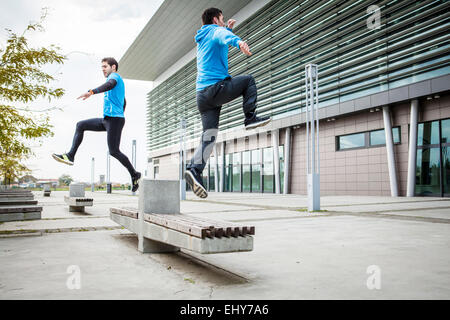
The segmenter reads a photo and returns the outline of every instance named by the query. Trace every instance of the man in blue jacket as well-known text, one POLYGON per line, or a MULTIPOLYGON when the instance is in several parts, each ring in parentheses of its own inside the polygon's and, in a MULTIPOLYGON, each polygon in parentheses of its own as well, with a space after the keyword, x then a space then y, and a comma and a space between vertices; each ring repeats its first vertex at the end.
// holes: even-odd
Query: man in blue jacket
POLYGON ((84 131, 107 131, 107 141, 110 155, 116 158, 129 171, 132 181, 132 191, 135 192, 139 186, 138 182, 142 174, 135 170, 127 157, 119 149, 120 145, 121 135, 125 122, 124 111, 126 106, 124 82, 118 72, 118 62, 113 58, 109 57, 102 60, 102 70, 107 82, 99 87, 91 90, 81 95, 78 99, 82 98, 84 100, 95 94, 104 93, 103 118, 94 118, 78 122, 76 126, 76 131, 74 136, 71 150, 67 153, 63 154, 52 154, 53 158, 58 161, 69 165, 73 165, 75 155, 83 139, 84 131))
POLYGON ((207 192, 202 182, 202 172, 212 152, 218 132, 218 128, 221 106, 243 95, 243 110, 245 117, 244 124, 246 129, 250 129, 265 125, 271 121, 270 117, 256 117, 257 90, 254 78, 250 75, 243 75, 232 77, 228 74, 228 46, 233 46, 237 48, 243 53, 249 56, 251 55, 249 46, 231 31, 236 21, 231 19, 227 23, 227 27, 224 22, 222 11, 216 8, 209 8, 204 11, 202 18, 203 26, 197 33, 195 40, 197 44, 197 80, 196 84, 197 98, 197 105, 201 115, 203 130, 201 141, 187 167, 185 178, 195 194, 202 198, 207 198, 207 192))

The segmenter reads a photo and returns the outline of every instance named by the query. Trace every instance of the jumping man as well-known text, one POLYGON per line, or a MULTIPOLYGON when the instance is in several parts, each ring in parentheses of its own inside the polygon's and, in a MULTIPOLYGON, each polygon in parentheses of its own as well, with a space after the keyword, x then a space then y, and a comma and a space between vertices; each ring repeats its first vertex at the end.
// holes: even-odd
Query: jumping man
POLYGON ((68 153, 62 154, 52 154, 53 158, 58 161, 69 165, 73 165, 76 152, 83 139, 84 131, 107 131, 107 141, 110 155, 116 158, 127 169, 131 176, 132 182, 132 191, 135 192, 139 186, 138 182, 142 174, 135 170, 127 157, 119 150, 122 130, 125 123, 124 113, 126 105, 124 83, 121 77, 118 73, 118 62, 113 58, 109 57, 102 60, 102 71, 107 80, 104 84, 81 95, 78 99, 82 98, 84 100, 95 94, 104 93, 103 118, 94 118, 78 122, 76 128, 71 149, 68 153))
POLYGON ((185 179, 196 195, 202 198, 207 198, 207 192, 202 182, 202 172, 215 144, 218 130, 220 112, 222 105, 243 95, 243 110, 245 117, 244 124, 246 129, 251 129, 268 124, 271 117, 256 117, 257 90, 254 78, 250 75, 243 75, 232 77, 228 74, 228 46, 233 46, 237 48, 243 53, 250 57, 251 53, 248 44, 233 33, 232 29, 236 21, 230 18, 225 26, 222 10, 215 8, 208 8, 202 14, 203 27, 197 33, 195 40, 197 44, 197 73, 196 92, 197 104, 202 120, 203 131, 200 143, 187 167, 185 174, 185 179))

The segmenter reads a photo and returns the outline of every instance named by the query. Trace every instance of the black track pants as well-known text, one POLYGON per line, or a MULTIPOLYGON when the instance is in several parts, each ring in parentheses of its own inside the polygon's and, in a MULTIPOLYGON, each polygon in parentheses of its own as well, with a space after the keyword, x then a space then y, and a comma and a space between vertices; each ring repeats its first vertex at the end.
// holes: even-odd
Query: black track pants
POLYGON ((125 123, 125 119, 120 117, 110 117, 106 116, 103 118, 95 118, 81 121, 76 124, 76 131, 73 140, 72 148, 68 154, 68 156, 74 159, 78 148, 83 141, 84 131, 107 131, 107 141, 110 155, 117 159, 125 167, 126 167, 132 177, 136 174, 136 172, 126 155, 121 152, 119 148, 120 146, 121 134, 125 123))

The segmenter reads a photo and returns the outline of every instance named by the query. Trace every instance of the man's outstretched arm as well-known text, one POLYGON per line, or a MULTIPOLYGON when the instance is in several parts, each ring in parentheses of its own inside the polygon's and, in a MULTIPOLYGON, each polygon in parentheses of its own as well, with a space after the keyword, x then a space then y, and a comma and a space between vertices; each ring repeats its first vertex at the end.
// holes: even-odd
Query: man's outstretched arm
POLYGON ((83 98, 83 100, 85 100, 91 96, 91 95, 100 93, 105 92, 111 90, 116 86, 117 82, 117 81, 113 79, 109 79, 107 82, 100 86, 94 89, 90 90, 79 97, 77 99, 83 98))
MULTIPOLYGON (((252 55, 252 54, 248 45, 245 41, 243 41, 237 36, 229 29, 223 28, 219 28, 215 31, 214 35, 214 39, 218 42, 222 44, 229 45, 233 46, 237 48, 243 53, 249 56, 252 55)), ((234 24, 232 22, 231 26, 234 24)))

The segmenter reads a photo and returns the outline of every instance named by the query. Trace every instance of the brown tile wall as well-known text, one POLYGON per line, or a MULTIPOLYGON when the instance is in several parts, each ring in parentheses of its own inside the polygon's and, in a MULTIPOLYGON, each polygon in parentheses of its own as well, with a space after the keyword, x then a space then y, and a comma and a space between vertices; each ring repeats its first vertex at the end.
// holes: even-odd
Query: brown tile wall
MULTIPOLYGON (((364 149, 341 151, 336 151, 336 136, 384 128, 382 109, 376 113, 367 111, 340 118, 336 117, 334 122, 320 121, 320 159, 321 175, 320 179, 322 195, 378 195, 387 196, 391 194, 388 168, 386 147, 376 147, 364 149)), ((401 144, 395 145, 394 148, 399 188, 399 195, 404 196, 406 192, 408 161, 409 134, 408 127, 410 119, 410 102, 391 106, 391 116, 393 126, 400 126, 401 144)), ((305 127, 293 130, 291 159, 292 163, 291 180, 291 193, 298 194, 306 194, 306 162, 305 127)), ((423 99, 419 100, 419 122, 450 118, 450 95, 447 94, 432 100, 423 99)), ((280 140, 281 144, 285 140, 280 140)))

